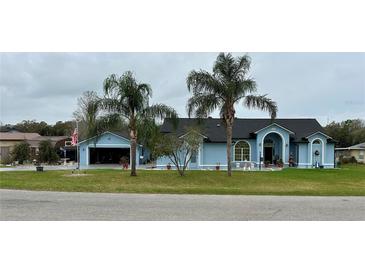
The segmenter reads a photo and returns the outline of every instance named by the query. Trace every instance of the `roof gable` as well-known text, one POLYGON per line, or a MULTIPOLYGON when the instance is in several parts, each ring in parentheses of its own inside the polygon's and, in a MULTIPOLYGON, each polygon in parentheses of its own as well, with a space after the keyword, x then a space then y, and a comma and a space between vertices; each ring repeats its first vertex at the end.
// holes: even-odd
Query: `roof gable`
POLYGON ((263 128, 258 130, 255 132, 254 133, 256 134, 261 131, 273 126, 277 126, 283 129, 283 130, 287 131, 292 134, 296 134, 294 132, 276 123, 273 123, 263 128))
POLYGON ((130 139, 128 138, 127 138, 120 133, 108 131, 106 131, 104 132, 99 135, 88 138, 79 142, 79 144, 81 144, 85 142, 89 141, 93 139, 98 138, 106 134, 110 134, 122 139, 127 140, 129 143, 130 139))
POLYGON ((315 132, 305 137, 307 138, 307 139, 311 137, 316 134, 320 134, 324 136, 329 139, 331 139, 333 138, 320 131, 316 131, 318 132, 315 132))

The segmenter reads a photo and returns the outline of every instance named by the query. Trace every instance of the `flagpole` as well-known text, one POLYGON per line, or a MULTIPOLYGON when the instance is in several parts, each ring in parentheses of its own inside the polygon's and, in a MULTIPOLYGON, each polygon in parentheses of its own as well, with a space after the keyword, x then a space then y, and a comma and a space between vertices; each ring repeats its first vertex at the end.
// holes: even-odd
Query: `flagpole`
POLYGON ((79 152, 79 132, 78 123, 78 119, 76 119, 76 123, 77 139, 77 169, 80 170, 80 166, 79 155, 80 157, 79 152))

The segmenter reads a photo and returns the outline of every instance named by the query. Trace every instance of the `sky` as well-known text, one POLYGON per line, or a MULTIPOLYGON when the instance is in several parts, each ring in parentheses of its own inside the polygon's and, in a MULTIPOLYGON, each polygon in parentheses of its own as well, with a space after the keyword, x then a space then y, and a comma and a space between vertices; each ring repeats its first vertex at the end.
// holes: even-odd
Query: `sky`
MULTIPOLYGON (((191 70, 211 70, 218 53, 0 53, 0 121, 4 124, 14 124, 23 120, 45 121, 50 124, 73 119, 72 115, 77 107, 77 99, 85 91, 96 91, 101 97, 103 93, 102 83, 105 78, 113 73, 120 75, 130 69, 138 81, 151 84, 153 92, 151 103, 163 103, 174 107, 181 117, 186 117, 186 103, 190 95, 186 85, 186 77, 191 70)), ((258 86, 258 94, 266 94, 279 105, 278 118, 315 118, 324 126, 329 121, 339 121, 356 118, 365 119, 365 53, 248 53, 252 59, 250 74, 256 81, 258 86)), ((236 116, 240 118, 268 118, 268 113, 247 109, 237 104, 236 116)), ((214 112, 211 116, 218 117, 218 112, 214 112)), ((234 53, 235 57, 246 53, 234 53)))

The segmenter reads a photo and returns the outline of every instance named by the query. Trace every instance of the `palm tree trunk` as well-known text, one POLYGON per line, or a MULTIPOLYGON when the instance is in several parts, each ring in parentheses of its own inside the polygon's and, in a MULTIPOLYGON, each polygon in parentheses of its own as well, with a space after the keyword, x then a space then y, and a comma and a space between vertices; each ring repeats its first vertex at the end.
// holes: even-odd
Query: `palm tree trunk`
POLYGON ((136 169, 136 156, 137 142, 137 138, 136 131, 137 130, 133 129, 130 131, 130 135, 131 139, 130 138, 131 146, 131 176, 137 176, 136 169))
POLYGON ((230 176, 232 175, 231 166, 231 153, 232 135, 232 123, 229 121, 227 124, 226 132, 227 142, 227 175, 230 176))

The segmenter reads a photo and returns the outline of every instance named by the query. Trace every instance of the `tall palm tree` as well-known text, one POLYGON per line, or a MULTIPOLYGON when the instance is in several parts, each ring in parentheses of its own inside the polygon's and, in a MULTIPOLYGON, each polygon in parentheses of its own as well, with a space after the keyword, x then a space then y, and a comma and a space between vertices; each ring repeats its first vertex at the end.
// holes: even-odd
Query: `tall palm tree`
POLYGON ((203 70, 197 71, 191 71, 187 78, 187 84, 188 88, 192 93, 192 97, 188 100, 187 109, 189 117, 194 116, 200 118, 205 118, 216 109, 220 109, 220 115, 226 128, 227 146, 227 154, 228 176, 231 176, 231 158, 232 132, 235 115, 235 104, 242 102, 244 107, 255 108, 266 111, 271 115, 273 120, 276 116, 278 108, 276 103, 264 95, 257 95, 256 82, 248 76, 251 60, 248 55, 235 58, 229 53, 228 54, 220 53, 217 58, 214 64, 212 73, 203 70))
POLYGON ((131 72, 127 71, 120 77, 114 74, 111 75, 104 80, 104 88, 105 96, 102 102, 102 107, 110 113, 115 113, 121 115, 127 122, 129 131, 131 147, 131 176, 136 176, 136 153, 138 133, 142 128, 145 132, 151 124, 152 125, 151 121, 157 118, 161 119, 168 118, 172 118, 176 123, 177 113, 173 108, 163 104, 159 104, 149 105, 149 99, 152 95, 151 87, 145 83, 138 83, 131 72))

